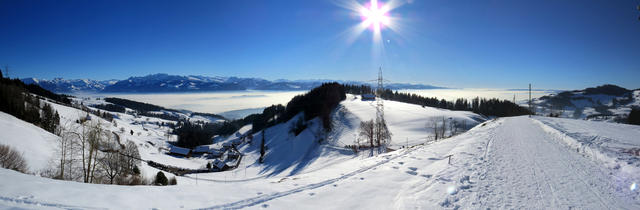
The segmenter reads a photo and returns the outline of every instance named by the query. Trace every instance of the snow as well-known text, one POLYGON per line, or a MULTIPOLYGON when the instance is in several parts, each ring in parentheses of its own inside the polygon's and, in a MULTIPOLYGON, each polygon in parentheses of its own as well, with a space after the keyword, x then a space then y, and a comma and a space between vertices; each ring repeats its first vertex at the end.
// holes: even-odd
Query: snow
MULTIPOLYGON (((384 100, 385 118, 393 135, 390 147, 398 150, 380 154, 367 150, 356 154, 343 146, 354 144, 360 121, 375 118, 375 102, 356 99, 352 94, 332 113, 333 129, 329 134, 323 134, 321 120, 316 118, 306 122, 307 128, 297 136, 289 132, 291 128, 302 117, 302 113, 287 121, 251 135, 252 126, 245 126, 231 136, 215 136, 213 145, 204 145, 208 149, 220 149, 226 144, 234 144, 242 154, 242 160, 235 170, 177 176, 177 186, 123 186, 91 184, 54 180, 0 169, 0 208, 52 208, 173 209, 186 208, 224 209, 247 208, 302 209, 439 209, 447 208, 482 209, 544 208, 549 209, 640 209, 640 193, 635 187, 640 180, 640 162, 637 155, 628 152, 640 148, 640 127, 612 123, 540 117, 519 117, 501 118, 488 121, 480 115, 463 111, 453 111, 384 100), (436 141, 432 140, 432 121, 443 118, 467 123, 468 131, 449 138, 436 141), (263 134, 267 148, 264 163, 259 163, 261 142, 263 134)), ((178 157, 167 154, 176 136, 165 134, 170 130, 155 123, 170 121, 149 117, 141 118, 118 112, 117 127, 93 115, 91 119, 102 123, 104 128, 119 133, 123 140, 130 140, 138 145, 142 159, 184 168, 201 169, 209 162, 220 166, 236 163, 228 158, 229 150, 219 159, 209 159, 202 157, 178 157)), ((55 151, 55 135, 0 112, 0 141, 26 152, 29 164, 46 163, 55 151)), ((71 123, 87 114, 73 108, 52 104, 60 114, 64 122, 71 123)), ((141 169, 144 175, 149 178, 159 171, 143 163, 141 169)))
POLYGON ((0 136, 0 143, 8 146, 22 153, 27 163, 30 172, 36 173, 48 169, 49 163, 55 152, 53 149, 60 138, 32 124, 23 121, 3 112, 0 112, 0 129, 2 134, 0 136))
MULTIPOLYGON (((433 133, 433 120, 442 121, 443 116, 448 121, 456 121, 460 123, 465 122, 467 130, 482 122, 487 119, 477 114, 466 111, 454 111, 430 107, 424 107, 416 105, 393 101, 384 100, 385 116, 389 129, 393 133, 391 145, 393 149, 403 146, 420 144, 432 140, 433 133)), ((369 120, 375 120, 376 112, 376 101, 363 101, 353 95, 348 94, 347 99, 340 104, 336 120, 341 122, 350 129, 340 132, 336 132, 331 136, 336 136, 338 140, 337 144, 341 146, 354 144, 355 137, 358 131, 359 122, 369 120)), ((338 130, 343 128, 339 126, 338 130)))
MULTIPOLYGON (((625 170, 607 167, 598 159, 593 159, 581 152, 577 152, 554 132, 560 132, 593 134, 629 144, 639 145, 633 138, 638 128, 615 124, 591 124, 585 121, 568 121, 545 118, 531 118, 524 116, 498 119, 483 123, 465 133, 436 142, 432 141, 391 152, 369 157, 328 152, 329 146, 302 139, 313 137, 313 129, 319 128, 317 119, 310 122, 309 128, 296 137, 275 131, 286 129, 290 121, 266 130, 270 153, 281 150, 281 154, 268 154, 265 166, 292 160, 296 163, 304 163, 305 159, 288 159, 295 156, 285 152, 299 153, 298 149, 321 148, 320 162, 336 158, 340 160, 311 170, 307 168, 292 175, 279 174, 254 177, 245 175, 256 165, 243 165, 237 170, 218 173, 200 174, 196 185, 194 175, 179 178, 179 185, 166 187, 150 186, 122 186, 87 184, 53 180, 0 169, 0 207, 34 208, 38 207, 61 208, 169 209, 186 208, 225 209, 234 208, 315 209, 433 209, 451 208, 474 209, 537 208, 560 209, 574 208, 583 209, 640 209, 640 195, 633 187, 638 181, 638 174, 630 174, 625 170), (558 130, 545 125, 549 122, 558 125, 558 130), (297 150, 284 150, 288 144, 297 150), (448 158, 452 154, 450 165, 448 158)), ((262 133, 254 134, 254 143, 242 146, 241 150, 256 149, 262 133)), ((319 167, 322 163, 309 164, 319 167)), ((273 171, 278 164, 266 171, 273 171)), ((237 137, 228 137, 225 142, 237 137)), ((346 108, 354 108, 347 103, 346 108)))

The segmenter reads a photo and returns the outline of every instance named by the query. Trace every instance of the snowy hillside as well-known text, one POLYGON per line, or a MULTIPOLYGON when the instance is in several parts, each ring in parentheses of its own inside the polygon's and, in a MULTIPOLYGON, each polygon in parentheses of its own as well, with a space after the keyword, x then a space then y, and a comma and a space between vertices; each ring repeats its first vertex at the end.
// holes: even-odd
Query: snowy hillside
POLYGON ((48 163, 52 160, 59 137, 48 132, 39 127, 21 120, 3 112, 0 112, 0 126, 1 130, 0 139, 0 144, 8 145, 22 153, 26 160, 30 171, 36 173, 41 171, 47 169, 48 163))
MULTIPOLYGON (((168 208, 202 208, 215 209, 238 208, 367 209, 429 209, 456 208, 469 209, 538 208, 561 209, 573 208, 584 209, 640 209, 640 194, 636 187, 640 176, 636 172, 638 159, 628 160, 615 160, 623 167, 612 167, 603 159, 584 150, 577 150, 564 139, 563 133, 578 141, 588 141, 591 135, 620 142, 631 148, 640 148, 640 142, 627 137, 640 135, 640 128, 616 124, 545 118, 531 118, 524 116, 498 119, 479 125, 467 132, 452 138, 400 150, 368 158, 352 156, 332 165, 290 176, 248 177, 249 169, 215 173, 215 177, 207 177, 203 174, 199 175, 197 185, 193 176, 191 181, 184 180, 179 186, 163 187, 146 186, 138 187, 86 184, 52 180, 0 169, 0 206, 26 208, 42 207, 57 208, 113 208, 117 209, 168 208), (452 154, 450 165, 447 159, 452 154), (571 133, 584 133, 577 136, 571 133)), ((610 150, 601 154, 621 155, 615 144, 592 147, 593 151, 610 150)), ((291 139, 288 143, 293 144, 302 139, 291 139)), ((275 127, 266 132, 274 132, 279 128, 275 127)))
POLYGON ((615 121, 624 118, 630 111, 634 107, 640 107, 640 90, 630 90, 613 85, 605 85, 592 88, 588 88, 583 90, 567 91, 534 99, 534 103, 537 108, 537 112, 546 115, 551 113, 558 114, 562 117, 568 118, 611 121, 615 121))

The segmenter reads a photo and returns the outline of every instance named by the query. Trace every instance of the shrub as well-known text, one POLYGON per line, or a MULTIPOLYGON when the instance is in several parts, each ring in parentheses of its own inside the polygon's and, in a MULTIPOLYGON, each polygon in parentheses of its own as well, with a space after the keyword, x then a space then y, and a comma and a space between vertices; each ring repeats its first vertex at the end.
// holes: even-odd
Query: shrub
POLYGON ((168 185, 168 180, 164 174, 163 172, 159 171, 156 176, 154 182, 155 185, 160 185, 164 186, 168 185))
POLYGON ((1 145, 0 143, 0 167, 13 170, 24 173, 26 173, 28 168, 26 162, 21 153, 6 145, 1 145))
POLYGON ((177 181, 175 176, 173 177, 169 180, 169 185, 177 185, 177 181))

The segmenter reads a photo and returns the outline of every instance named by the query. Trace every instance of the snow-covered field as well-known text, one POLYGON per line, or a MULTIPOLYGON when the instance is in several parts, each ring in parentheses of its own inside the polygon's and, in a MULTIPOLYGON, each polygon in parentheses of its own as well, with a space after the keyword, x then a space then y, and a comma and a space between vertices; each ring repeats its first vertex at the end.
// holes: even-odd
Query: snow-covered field
MULTIPOLYGON (((356 154, 343 146, 354 143, 360 121, 375 118, 375 102, 358 100, 349 94, 332 115, 334 128, 327 136, 321 132, 321 123, 318 118, 307 122, 307 129, 296 136, 288 131, 302 115, 253 135, 253 140, 239 145, 237 149, 245 155, 237 169, 223 172, 192 174, 178 177, 178 186, 123 186, 91 184, 55 180, 0 169, 0 208, 43 208, 84 209, 99 208, 122 209, 190 209, 197 208, 218 209, 237 208, 312 209, 431 209, 452 208, 475 209, 539 208, 558 209, 640 209, 640 194, 636 188, 640 178, 640 160, 634 151, 640 151, 640 126, 540 117, 521 117, 501 118, 489 121, 471 112, 445 110, 389 101, 385 101, 385 117, 393 135, 390 147, 398 150, 371 156, 370 150, 356 154), (471 130, 447 139, 432 141, 431 122, 443 118, 466 122, 471 130), (264 164, 259 163, 260 143, 264 135, 267 148, 264 164)), ((164 120, 120 114, 114 123, 102 122, 105 128, 117 132, 124 127, 123 138, 138 144, 142 158, 169 165, 195 169, 203 168, 209 160, 202 158, 183 158, 167 155, 165 150, 176 137, 166 136, 167 128, 156 124, 164 120)), ((0 143, 9 144, 25 153, 29 165, 36 168, 55 152, 56 137, 43 130, 0 112, 0 143)), ((60 113, 63 122, 72 122, 85 114, 75 109, 54 104, 54 108, 60 113)), ((226 137, 217 137, 213 147, 241 139, 252 127, 247 125, 236 134, 226 137)), ((148 178, 159 170, 143 163, 142 171, 148 178)), ((92 115, 93 120, 102 120, 92 115)))
MULTIPOLYGON (((552 131, 542 126, 538 121, 550 121, 564 125, 586 121, 565 122, 546 118, 529 118, 524 116, 494 120, 482 124, 465 133, 452 138, 400 150, 368 158, 352 158, 325 168, 285 177, 269 177, 232 181, 199 179, 198 184, 190 183, 167 187, 141 186, 137 187, 85 184, 45 179, 2 169, 0 183, 0 206, 30 208, 42 207, 57 208, 170 208, 207 208, 216 209, 249 207, 282 209, 291 208, 318 209, 406 209, 410 208, 433 209, 447 208, 480 209, 490 208, 609 209, 636 209, 640 207, 640 194, 634 187, 640 175, 615 168, 609 168, 602 162, 574 149, 553 132, 571 132, 571 128, 552 131), (453 155, 449 165, 447 155, 453 155)), ((241 172, 228 172, 226 176, 243 177, 241 172)), ((631 135, 638 131, 619 130, 631 135)), ((635 141, 629 143, 640 147, 640 142, 635 141)))

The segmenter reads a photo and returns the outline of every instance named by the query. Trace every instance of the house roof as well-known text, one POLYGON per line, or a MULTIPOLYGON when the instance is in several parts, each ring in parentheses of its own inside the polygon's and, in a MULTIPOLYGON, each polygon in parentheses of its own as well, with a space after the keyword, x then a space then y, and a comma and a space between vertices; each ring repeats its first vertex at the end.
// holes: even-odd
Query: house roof
POLYGON ((188 155, 190 151, 190 149, 186 148, 179 147, 173 146, 175 147, 171 147, 170 152, 171 153, 179 154, 184 155, 188 155))
POLYGON ((212 165, 216 167, 217 168, 221 169, 225 166, 225 162, 222 161, 218 159, 215 159, 212 163, 212 165))
POLYGON ((200 145, 202 146, 198 146, 192 151, 202 153, 209 152, 214 149, 212 145, 200 145))

